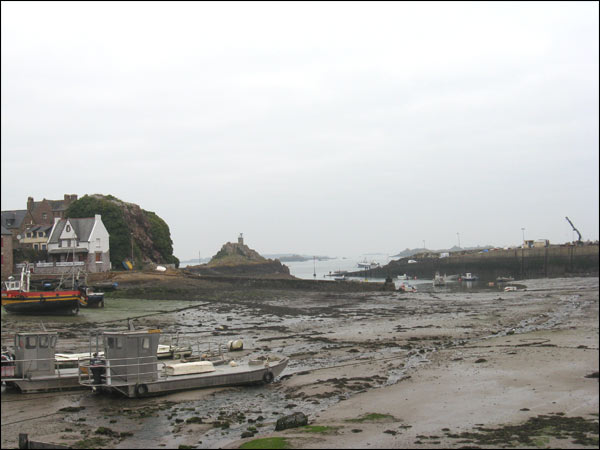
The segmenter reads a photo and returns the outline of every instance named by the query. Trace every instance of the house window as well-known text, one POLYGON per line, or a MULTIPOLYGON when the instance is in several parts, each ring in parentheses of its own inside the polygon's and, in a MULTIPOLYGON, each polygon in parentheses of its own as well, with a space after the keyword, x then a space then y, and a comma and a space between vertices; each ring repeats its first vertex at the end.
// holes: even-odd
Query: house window
POLYGON ((41 248, 42 250, 46 250, 46 244, 41 244, 41 248))
POLYGON ((96 241, 96 247, 99 248, 101 247, 101 242, 100 238, 97 238, 96 241))
POLYGON ((38 244, 34 244, 34 249, 36 250, 40 249, 39 248, 38 244))
POLYGON ((43 213, 42 216, 43 219, 47 219, 47 213, 43 213))
POLYGON ((95 253, 96 257, 96 261, 97 263, 101 263, 102 261, 102 254, 101 252, 97 252, 95 253))
POLYGON ((63 246, 63 241, 61 240, 60 239, 58 244, 59 248, 63 246))
POLYGON ((67 225, 66 227, 66 231, 69 232, 71 231, 71 229, 70 225, 67 225))

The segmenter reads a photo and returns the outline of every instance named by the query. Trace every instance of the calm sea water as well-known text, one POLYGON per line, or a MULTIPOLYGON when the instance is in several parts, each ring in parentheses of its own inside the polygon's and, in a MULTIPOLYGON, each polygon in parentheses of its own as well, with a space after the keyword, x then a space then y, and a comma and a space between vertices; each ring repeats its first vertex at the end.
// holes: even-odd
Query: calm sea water
MULTIPOLYGON (((302 279, 332 279, 332 277, 326 276, 337 271, 347 271, 352 272, 362 270, 358 265, 359 262, 373 262, 381 264, 382 266, 388 264, 391 260, 387 255, 370 255, 368 256, 340 258, 319 261, 315 260, 292 262, 283 262, 290 270, 291 275, 295 276, 302 279)), ((377 279, 373 278, 373 281, 382 281, 382 279, 377 279)))

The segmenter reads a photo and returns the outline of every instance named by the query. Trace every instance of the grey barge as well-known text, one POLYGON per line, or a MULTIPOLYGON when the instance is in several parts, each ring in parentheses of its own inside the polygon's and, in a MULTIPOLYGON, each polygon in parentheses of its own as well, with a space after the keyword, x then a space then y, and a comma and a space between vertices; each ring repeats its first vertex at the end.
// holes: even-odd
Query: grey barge
POLYGON ((130 398, 163 394, 177 391, 222 386, 270 383, 283 372, 288 363, 288 358, 274 355, 270 355, 244 361, 224 358, 207 358, 197 361, 158 361, 157 354, 160 330, 108 332, 102 333, 104 357, 79 363, 80 384, 101 392, 116 392, 130 398))
POLYGON ((14 386, 24 393, 44 392, 53 390, 74 389, 82 388, 79 382, 78 368, 65 367, 61 362, 56 360, 57 333, 47 332, 39 332, 37 333, 16 333, 15 338, 13 355, 6 351, 2 351, 2 383, 8 386, 14 386))

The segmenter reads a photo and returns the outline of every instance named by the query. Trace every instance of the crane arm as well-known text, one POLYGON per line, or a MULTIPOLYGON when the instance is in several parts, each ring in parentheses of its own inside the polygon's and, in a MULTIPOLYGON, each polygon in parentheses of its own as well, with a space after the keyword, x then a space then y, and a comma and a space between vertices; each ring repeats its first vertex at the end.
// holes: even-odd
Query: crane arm
POLYGON ((575 232, 577 233, 579 238, 578 241, 581 242, 582 240, 580 232, 577 230, 571 221, 568 217, 565 217, 566 219, 572 227, 575 232))

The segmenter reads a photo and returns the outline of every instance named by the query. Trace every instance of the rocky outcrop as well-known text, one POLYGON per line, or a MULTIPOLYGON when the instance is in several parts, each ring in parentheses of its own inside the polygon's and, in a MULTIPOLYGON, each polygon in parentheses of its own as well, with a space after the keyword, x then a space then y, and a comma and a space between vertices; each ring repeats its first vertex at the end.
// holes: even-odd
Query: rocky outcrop
POLYGON ((225 276, 248 276, 252 277, 285 276, 290 277, 289 268, 276 259, 274 260, 265 258, 257 252, 246 245, 242 243, 234 243, 228 242, 222 246, 221 250, 212 258, 210 262, 204 265, 194 266, 188 266, 187 269, 193 272, 206 275, 225 276))
POLYGON ((222 246, 221 250, 214 256, 208 264, 209 267, 244 264, 262 263, 273 260, 268 260, 260 255, 259 253, 244 244, 228 242, 222 246))

